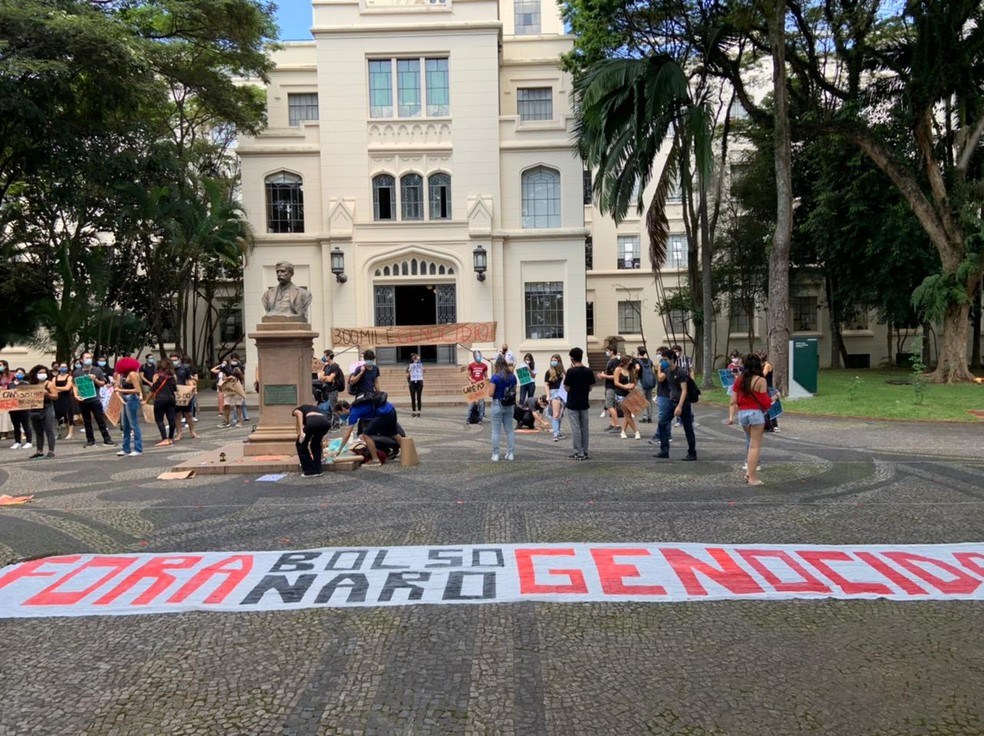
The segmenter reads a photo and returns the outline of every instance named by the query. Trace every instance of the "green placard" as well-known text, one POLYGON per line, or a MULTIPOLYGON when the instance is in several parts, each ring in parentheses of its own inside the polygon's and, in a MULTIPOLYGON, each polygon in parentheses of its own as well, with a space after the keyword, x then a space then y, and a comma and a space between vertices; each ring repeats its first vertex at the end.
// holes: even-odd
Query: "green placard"
POLYGON ((263 387, 263 396, 264 404, 268 406, 279 405, 295 405, 298 403, 297 396, 297 389, 296 385, 290 384, 265 384, 263 387))
POLYGON ((533 378, 529 369, 527 366, 516 367, 516 374, 519 385, 525 385, 535 383, 535 379, 533 378))
POLYGON ((92 377, 88 375, 83 375, 75 378, 74 382, 79 398, 83 400, 97 398, 97 391, 92 377))

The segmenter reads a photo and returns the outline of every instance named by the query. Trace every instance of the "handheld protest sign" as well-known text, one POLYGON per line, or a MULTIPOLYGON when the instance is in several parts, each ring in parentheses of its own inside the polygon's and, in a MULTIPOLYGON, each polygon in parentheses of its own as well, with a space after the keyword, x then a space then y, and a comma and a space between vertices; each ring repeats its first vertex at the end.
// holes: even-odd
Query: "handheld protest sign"
POLYGON ((522 366, 516 368, 516 375, 519 385, 526 385, 535 383, 535 379, 533 378, 529 369, 527 366, 522 366))
POLYGON ((633 415, 637 415, 643 412, 647 405, 646 397, 639 391, 633 390, 622 400, 621 405, 624 411, 628 411, 633 415))
POLYGON ((488 391, 488 383, 485 379, 478 382, 469 384, 462 389, 462 394, 468 403, 474 403, 487 397, 488 391))
POLYGON ((35 385, 22 385, 15 388, 7 388, 0 390, 0 412, 5 412, 32 409, 42 409, 44 405, 44 399, 45 389, 43 384, 35 385))
POLYGON ((92 399, 97 397, 97 390, 94 382, 91 376, 87 375, 75 377, 74 382, 79 398, 82 400, 92 399))

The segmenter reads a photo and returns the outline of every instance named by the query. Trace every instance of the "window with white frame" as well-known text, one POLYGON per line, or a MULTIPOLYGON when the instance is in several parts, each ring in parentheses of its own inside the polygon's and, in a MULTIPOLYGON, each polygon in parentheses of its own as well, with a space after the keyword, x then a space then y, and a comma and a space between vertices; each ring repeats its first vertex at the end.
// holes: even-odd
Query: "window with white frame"
POLYGON ((267 210, 267 233, 304 233, 303 193, 301 176, 282 171, 265 177, 265 186, 267 210))
POLYGON ((430 220, 451 219, 451 176, 445 173, 434 173, 428 179, 430 220))
POLYGON ((539 34, 541 29, 541 0, 514 0, 515 30, 515 35, 532 35, 539 34))
POLYGON ((641 334, 641 301, 618 301, 618 329, 620 334, 641 334))
POLYGON ((523 172, 521 179, 522 203, 522 225, 524 229, 552 228, 561 226, 561 208, 560 173, 556 169, 540 166, 523 172))
POLYGON ((816 296, 796 296, 790 298, 790 307, 792 315, 792 327, 793 331, 802 332, 813 332, 818 330, 817 320, 818 314, 818 300, 816 296))
POLYGON ((425 112, 428 117, 447 117, 450 112, 449 63, 447 58, 413 57, 415 58, 368 59, 369 113, 371 118, 394 118, 394 99, 396 100, 395 118, 420 118, 425 112))
POLYGON ((751 322, 749 313, 745 306, 736 301, 732 301, 729 310, 729 331, 734 334, 742 334, 746 335, 750 333, 751 322))
POLYGON ((564 307, 563 282, 525 282, 525 302, 526 339, 555 339, 564 337, 564 307))
POLYGON ((300 126, 303 121, 319 119, 318 95, 314 93, 306 94, 288 94, 288 103, 289 125, 292 127, 300 126))
POLYGON ((553 120, 553 115, 552 103, 553 99, 553 91, 551 87, 539 87, 535 88, 517 88, 517 112, 522 122, 553 120))
POLYGON ((666 267, 672 269, 682 269, 687 267, 688 251, 686 236, 682 235, 669 235, 667 244, 666 267))
POLYGON ((624 269, 628 270, 639 269, 641 265, 640 248, 640 238, 636 235, 621 235, 617 237, 618 255, 618 269, 624 269))
POLYGON ((396 219, 396 190, 394 176, 382 174, 374 177, 372 181, 373 197, 374 219, 378 221, 390 221, 396 219))
POLYGON ((412 173, 401 176, 401 216, 404 221, 424 220, 423 183, 423 179, 419 174, 412 173))

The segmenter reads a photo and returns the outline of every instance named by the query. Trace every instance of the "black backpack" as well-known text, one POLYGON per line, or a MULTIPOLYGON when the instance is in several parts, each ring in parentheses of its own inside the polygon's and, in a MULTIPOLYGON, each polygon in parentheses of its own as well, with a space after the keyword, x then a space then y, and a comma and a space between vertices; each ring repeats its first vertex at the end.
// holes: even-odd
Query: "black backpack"
POLYGON ((505 385, 503 397, 501 401, 501 406, 515 406, 517 397, 516 388, 516 382, 506 386, 505 385))
POLYGON ((688 375, 686 380, 687 390, 687 403, 699 403, 701 392, 693 378, 688 375))

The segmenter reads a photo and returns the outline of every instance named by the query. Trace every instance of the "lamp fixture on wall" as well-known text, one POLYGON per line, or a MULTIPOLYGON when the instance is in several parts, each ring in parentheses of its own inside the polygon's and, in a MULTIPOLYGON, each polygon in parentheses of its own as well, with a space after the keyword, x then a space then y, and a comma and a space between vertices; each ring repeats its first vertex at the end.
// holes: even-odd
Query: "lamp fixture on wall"
POLYGON ((330 253, 331 263, 331 271, 335 276, 338 283, 345 283, 347 280, 347 276, 344 272, 345 268, 344 259, 344 252, 336 245, 330 253))
POLYGON ((481 282, 485 280, 485 273, 487 269, 487 253, 482 245, 478 245, 473 252, 473 262, 474 270, 477 275, 477 280, 481 282))

